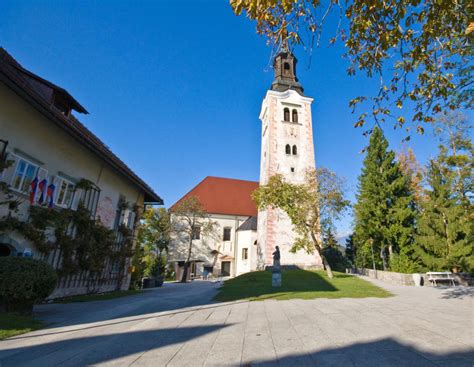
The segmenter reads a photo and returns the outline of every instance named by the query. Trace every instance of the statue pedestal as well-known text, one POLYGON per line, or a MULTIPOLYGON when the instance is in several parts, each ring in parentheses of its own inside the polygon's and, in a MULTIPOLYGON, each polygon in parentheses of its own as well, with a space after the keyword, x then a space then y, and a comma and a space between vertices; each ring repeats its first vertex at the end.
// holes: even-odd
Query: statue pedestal
POLYGON ((282 282, 281 272, 273 272, 272 275, 272 287, 281 287, 281 280, 282 282))

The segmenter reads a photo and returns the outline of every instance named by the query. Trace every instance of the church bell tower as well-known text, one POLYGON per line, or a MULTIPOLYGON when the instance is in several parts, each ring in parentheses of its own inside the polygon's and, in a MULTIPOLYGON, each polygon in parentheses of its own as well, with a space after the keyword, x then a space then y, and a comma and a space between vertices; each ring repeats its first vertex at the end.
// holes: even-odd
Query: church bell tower
MULTIPOLYGON (((299 82, 296 73, 297 59, 290 51, 286 42, 283 42, 280 49, 273 62, 274 74, 274 80, 263 101, 260 116, 262 124, 261 148, 260 185, 265 185, 273 174, 281 174, 287 182, 296 184, 304 182, 306 171, 311 168, 315 168, 311 106, 313 99, 305 96, 303 88, 299 82)), ((262 269, 273 264, 272 253, 278 245, 280 249, 282 265, 294 265, 304 268, 321 266, 321 260, 317 254, 308 254, 301 250, 294 254, 289 251, 296 237, 293 231, 291 221, 285 213, 278 209, 267 209, 258 212, 257 245, 257 268, 262 269)))

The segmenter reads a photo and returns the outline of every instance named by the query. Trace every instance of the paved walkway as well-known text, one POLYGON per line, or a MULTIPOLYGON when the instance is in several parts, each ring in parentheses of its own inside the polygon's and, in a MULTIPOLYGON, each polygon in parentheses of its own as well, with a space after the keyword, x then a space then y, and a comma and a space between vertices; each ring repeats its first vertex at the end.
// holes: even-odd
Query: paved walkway
POLYGON ((0 342, 0 366, 77 366, 90 365, 149 366, 199 366, 203 365, 226 366, 397 366, 474 366, 474 314, 472 289, 459 287, 442 289, 405 287, 383 284, 395 297, 380 299, 329 299, 250 302, 210 303, 217 287, 213 282, 195 282, 191 284, 173 284, 135 296, 107 301, 61 305, 43 305, 37 311, 39 316, 55 324, 48 328, 0 342))

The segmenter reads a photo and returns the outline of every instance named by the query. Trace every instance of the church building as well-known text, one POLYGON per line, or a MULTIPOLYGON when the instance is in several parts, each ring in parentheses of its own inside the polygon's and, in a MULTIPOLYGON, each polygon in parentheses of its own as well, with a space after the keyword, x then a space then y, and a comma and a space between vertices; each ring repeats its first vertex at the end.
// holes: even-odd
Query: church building
MULTIPOLYGON (((193 247, 191 276, 198 277, 209 274, 235 276, 245 272, 262 269, 273 264, 272 253, 278 245, 280 249, 282 265, 305 268, 322 267, 322 262, 317 254, 309 254, 301 250, 295 253, 290 252, 295 238, 291 222, 287 215, 279 209, 267 209, 258 211, 250 195, 259 185, 266 185, 271 175, 280 174, 289 182, 296 184, 303 183, 307 169, 315 169, 311 106, 313 99, 304 95, 304 91, 296 76, 297 60, 284 42, 273 63, 275 78, 263 101, 260 116, 262 124, 260 178, 259 183, 239 180, 208 177, 182 198, 178 202, 189 196, 195 196, 210 215, 210 219, 217 222, 222 231, 221 235, 194 240, 193 247), (224 216, 231 216, 234 224, 230 225, 224 216), (247 211, 240 211, 241 206, 249 207, 247 211)), ((177 279, 184 263, 184 239, 172 239, 170 258, 176 265, 177 279)))

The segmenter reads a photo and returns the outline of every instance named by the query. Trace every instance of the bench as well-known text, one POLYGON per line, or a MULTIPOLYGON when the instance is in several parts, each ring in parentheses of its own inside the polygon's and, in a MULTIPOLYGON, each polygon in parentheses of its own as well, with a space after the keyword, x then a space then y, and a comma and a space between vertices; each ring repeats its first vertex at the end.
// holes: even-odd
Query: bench
POLYGON ((441 281, 445 281, 449 282, 454 286, 456 285, 454 277, 453 277, 451 272, 427 272, 426 274, 428 278, 428 280, 434 284, 434 286, 437 286, 437 282, 441 281))

